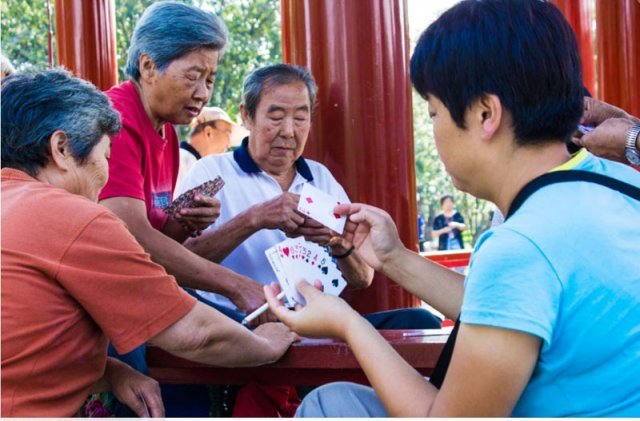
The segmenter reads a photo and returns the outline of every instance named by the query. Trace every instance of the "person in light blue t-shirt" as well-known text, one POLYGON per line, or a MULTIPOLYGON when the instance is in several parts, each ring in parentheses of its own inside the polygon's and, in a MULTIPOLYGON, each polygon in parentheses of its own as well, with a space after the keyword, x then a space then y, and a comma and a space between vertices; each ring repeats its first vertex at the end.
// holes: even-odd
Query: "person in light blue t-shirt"
POLYGON ((387 212, 364 204, 339 205, 334 211, 350 216, 345 235, 371 267, 385 274, 447 316, 460 321, 450 363, 444 377, 437 370, 429 383, 401 358, 373 328, 339 298, 323 294, 306 282, 299 284, 308 306, 290 311, 275 298, 278 287, 266 288, 267 299, 276 317, 303 336, 340 338, 347 341, 373 388, 345 383, 325 385, 306 397, 296 415, 305 417, 422 416, 640 416, 640 405, 640 205, 640 173, 624 165, 594 157, 584 150, 571 157, 566 146, 582 114, 583 92, 580 59, 573 30, 553 3, 534 0, 465 0, 448 10, 422 34, 411 60, 411 79, 418 92, 428 101, 438 153, 457 188, 494 203, 508 220, 484 234, 475 247, 467 278, 422 258, 404 247, 387 212))

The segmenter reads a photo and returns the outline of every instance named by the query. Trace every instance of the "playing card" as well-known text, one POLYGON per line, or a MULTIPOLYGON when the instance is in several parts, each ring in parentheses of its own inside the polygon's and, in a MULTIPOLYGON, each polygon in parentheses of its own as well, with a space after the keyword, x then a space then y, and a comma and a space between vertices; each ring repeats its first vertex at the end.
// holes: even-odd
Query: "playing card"
POLYGON ((285 271, 283 265, 282 260, 279 255, 280 252, 277 245, 266 250, 265 254, 277 278, 282 290, 285 294, 290 304, 295 304, 289 300, 289 297, 293 297, 296 292, 293 282, 289 278, 285 271))
POLYGON ((321 280, 324 292, 333 295, 339 295, 346 285, 346 281, 344 280, 335 260, 331 257, 329 249, 310 242, 305 242, 304 245, 306 254, 306 258, 300 263, 300 267, 296 272, 296 279, 300 278, 308 280, 311 283, 316 280, 321 280))
POLYGON ((219 176, 212 180, 208 181, 198 186, 183 193, 169 205, 163 209, 163 212, 173 217, 183 208, 190 208, 194 206, 194 199, 197 195, 201 195, 209 197, 213 197, 221 190, 225 183, 223 179, 219 176))
POLYGON ((592 126, 587 126, 580 124, 578 124, 578 126, 577 130, 584 135, 594 130, 596 128, 592 126))
POLYGON ((326 193, 307 183, 303 187, 300 196, 300 200, 298 204, 298 211, 308 216, 321 223, 332 230, 340 234, 343 233, 346 221, 346 217, 334 213, 333 209, 341 203, 326 193))
POLYGON ((288 239, 275 246, 283 274, 284 281, 286 285, 280 282, 282 288, 286 295, 289 304, 294 305, 297 303, 305 303, 304 299, 295 286, 298 281, 303 278, 299 277, 299 273, 296 269, 296 265, 300 251, 300 243, 305 241, 303 237, 297 237, 299 238, 288 239))
POLYGON ((273 269, 290 304, 306 304, 305 300, 295 287, 298 282, 303 279, 311 283, 318 279, 322 282, 325 294, 339 295, 346 286, 346 282, 337 266, 336 261, 331 256, 328 249, 313 243, 305 241, 303 237, 288 239, 269 249, 265 253, 273 269))

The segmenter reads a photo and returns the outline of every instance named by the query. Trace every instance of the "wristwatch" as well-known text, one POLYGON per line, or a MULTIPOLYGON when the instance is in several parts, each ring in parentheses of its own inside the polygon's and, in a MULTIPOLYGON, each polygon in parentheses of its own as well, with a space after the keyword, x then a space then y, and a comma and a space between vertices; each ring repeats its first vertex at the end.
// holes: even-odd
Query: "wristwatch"
POLYGON ((636 166, 640 166, 640 151, 638 150, 637 143, 638 136, 640 132, 640 125, 636 125, 629 128, 626 135, 625 150, 625 157, 631 164, 636 166))

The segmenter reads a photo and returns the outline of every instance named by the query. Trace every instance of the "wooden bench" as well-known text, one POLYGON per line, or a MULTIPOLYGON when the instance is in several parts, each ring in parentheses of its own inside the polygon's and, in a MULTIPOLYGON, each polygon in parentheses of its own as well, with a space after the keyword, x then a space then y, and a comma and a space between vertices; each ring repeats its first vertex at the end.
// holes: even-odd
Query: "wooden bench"
MULTIPOLYGON (((158 348, 149 347, 147 351, 147 360, 151 376, 161 383, 186 384, 245 384, 251 381, 257 381, 263 384, 282 385, 305 385, 314 386, 336 381, 349 381, 364 384, 369 384, 346 342, 327 339, 306 339, 294 344, 278 362, 264 366, 247 368, 225 368, 197 363, 174 356, 158 348)), ((384 330, 380 332, 400 355, 422 374, 426 376, 430 375, 441 352, 448 335, 442 334, 435 336, 419 336, 430 332, 426 330, 384 330)))

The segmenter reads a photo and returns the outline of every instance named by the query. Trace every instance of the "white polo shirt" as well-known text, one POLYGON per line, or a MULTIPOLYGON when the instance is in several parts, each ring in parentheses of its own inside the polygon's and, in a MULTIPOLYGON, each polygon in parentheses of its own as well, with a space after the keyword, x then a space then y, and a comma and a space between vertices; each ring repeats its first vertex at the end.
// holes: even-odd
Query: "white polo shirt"
MULTIPOLYGON (((248 138, 245 138, 239 148, 234 151, 218 155, 210 155, 199 160, 177 187, 176 196, 218 176, 222 177, 225 182, 223 189, 216 196, 221 202, 221 215, 206 231, 213 230, 224 224, 243 211, 252 206, 274 198, 282 194, 282 189, 275 179, 260 169, 250 156, 248 150, 248 138)), ((243 242, 222 261, 221 265, 266 285, 277 280, 263 251, 288 238, 280 229, 271 230, 264 229, 255 233, 243 242)), ((299 195, 304 184, 309 183, 332 196, 343 203, 350 203, 347 194, 324 165, 301 157, 295 162, 296 174, 288 191, 299 195)), ((201 296, 215 303, 233 309, 237 308, 228 298, 206 291, 197 291, 201 296)))

